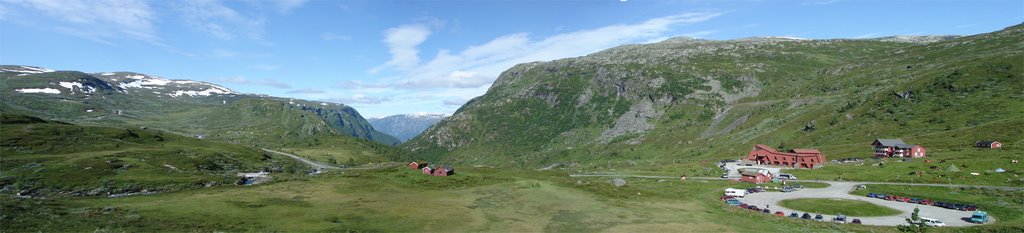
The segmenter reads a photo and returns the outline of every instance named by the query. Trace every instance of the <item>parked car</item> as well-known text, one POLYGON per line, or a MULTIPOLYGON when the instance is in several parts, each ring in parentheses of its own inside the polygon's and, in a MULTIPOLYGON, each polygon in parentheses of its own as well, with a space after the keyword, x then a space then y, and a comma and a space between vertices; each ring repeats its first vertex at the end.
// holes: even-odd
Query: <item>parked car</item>
POLYGON ((818 213, 815 217, 815 220, 818 221, 823 221, 824 219, 823 215, 819 214, 818 213))
POLYGON ((724 196, 737 197, 743 197, 749 193, 749 190, 727 188, 726 190, 725 188, 724 196))
POLYGON ((784 179, 793 180, 797 180, 797 178, 793 175, 792 174, 788 174, 782 173, 783 174, 779 174, 779 178, 784 179))
POLYGON ((780 211, 777 211, 773 214, 776 216, 782 217, 786 216, 784 212, 780 211))
POLYGON ((866 196, 870 198, 877 198, 878 196, 878 194, 874 193, 868 193, 866 196))
POLYGON ((760 211, 762 210, 758 207, 753 205, 751 205, 747 206, 748 211, 749 210, 760 211))
POLYGON ((787 186, 786 186, 781 189, 782 192, 792 192, 796 190, 791 187, 787 186))
POLYGON ((934 202, 928 199, 923 199, 917 204, 928 205, 933 205, 934 202))
POLYGON ((968 205, 966 205, 965 210, 968 211, 977 211, 977 209, 978 209, 976 205, 970 204, 968 205))
POLYGON ((846 216, 842 215, 843 214, 838 214, 837 216, 833 218, 833 222, 840 223, 846 223, 846 216))
POLYGON ((738 205, 738 207, 746 209, 749 205, 745 203, 740 203, 740 205, 738 205))
POLYGON ((875 198, 884 199, 886 199, 888 195, 884 194, 876 194, 875 198))
POLYGON ((794 188, 799 189, 801 189, 805 187, 801 184, 795 184, 791 186, 794 188))
POLYGON ((773 213, 768 209, 766 208, 761 210, 763 211, 761 212, 766 213, 770 213, 768 214, 773 213))
POLYGON ((945 208, 946 204, 945 202, 935 202, 934 201, 933 206, 940 207, 941 207, 945 208))
POLYGON ((899 197, 897 201, 902 202, 909 202, 911 199, 908 197, 899 197))
POLYGON ((975 223, 984 223, 988 221, 988 217, 987 212, 981 211, 974 211, 970 219, 970 222, 975 223))
POLYGON ((798 212, 792 212, 789 216, 789 217, 794 218, 799 218, 799 216, 800 216, 798 212))
POLYGON ((766 189, 762 187, 757 187, 754 189, 758 192, 766 192, 766 189))
POLYGON ((941 227, 946 225, 945 223, 940 220, 932 218, 924 217, 920 217, 921 223, 922 221, 925 225, 933 227, 941 227))
POLYGON ((856 219, 852 219, 851 223, 854 224, 862 224, 862 221, 860 219, 854 218, 856 219))
POLYGON ((809 213, 805 213, 800 217, 803 219, 809 220, 812 219, 811 215, 809 213))
POLYGON ((743 203, 738 200, 734 199, 729 199, 725 201, 727 202, 726 203, 732 206, 738 206, 743 203))
POLYGON ((912 198, 907 202, 910 203, 919 204, 922 200, 923 199, 917 198, 912 198))
POLYGON ((722 174, 720 177, 724 179, 727 178, 728 178, 728 174, 726 173, 727 174, 722 174))

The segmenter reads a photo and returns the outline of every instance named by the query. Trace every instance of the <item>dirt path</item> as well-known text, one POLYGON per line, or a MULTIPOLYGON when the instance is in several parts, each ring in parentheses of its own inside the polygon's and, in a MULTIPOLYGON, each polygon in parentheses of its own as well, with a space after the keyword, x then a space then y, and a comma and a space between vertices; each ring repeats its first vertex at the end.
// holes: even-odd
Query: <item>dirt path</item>
POLYGON ((336 169, 340 170, 344 168, 318 163, 311 161, 293 154, 286 153, 273 150, 266 149, 262 149, 263 151, 277 154, 286 156, 301 162, 309 165, 315 169, 336 169))

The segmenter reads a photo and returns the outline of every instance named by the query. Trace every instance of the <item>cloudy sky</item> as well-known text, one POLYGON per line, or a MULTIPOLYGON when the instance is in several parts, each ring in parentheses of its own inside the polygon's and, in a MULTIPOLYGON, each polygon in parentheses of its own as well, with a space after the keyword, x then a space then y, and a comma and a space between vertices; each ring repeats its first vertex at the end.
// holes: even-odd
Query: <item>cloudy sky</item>
POLYGON ((77 70, 89 72, 132 71, 174 79, 190 79, 216 83, 241 92, 344 103, 355 107, 366 117, 419 112, 451 113, 471 97, 482 95, 500 72, 518 63, 575 57, 624 44, 648 43, 679 36, 719 40, 759 36, 789 36, 807 38, 868 38, 895 35, 967 35, 988 32, 1024 22, 1024 1, 864 1, 842 0, 772 1, 700 1, 588 0, 557 1, 521 0, 489 1, 444 1, 236 0, 231 1, 197 0, 148 1, 142 0, 0 0, 0 64, 34 65, 59 70, 77 70))

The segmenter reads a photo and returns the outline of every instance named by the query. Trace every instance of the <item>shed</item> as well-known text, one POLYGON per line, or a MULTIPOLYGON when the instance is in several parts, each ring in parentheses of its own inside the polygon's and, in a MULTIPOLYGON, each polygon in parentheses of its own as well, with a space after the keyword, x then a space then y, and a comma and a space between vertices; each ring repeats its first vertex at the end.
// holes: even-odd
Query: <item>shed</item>
POLYGON ((740 181, 755 183, 763 183, 770 182, 773 175, 770 171, 766 169, 750 168, 740 168, 739 171, 741 175, 740 181))
POLYGON ((413 161, 408 164, 408 167, 411 169, 419 170, 427 166, 428 164, 427 162, 419 161, 413 161))
POLYGON ((976 147, 981 148, 991 148, 995 149, 996 148, 1001 148, 1001 143, 997 141, 981 140, 983 141, 977 141, 976 143, 976 147))
POLYGON ((428 166, 424 166, 424 167, 420 169, 422 173, 428 175, 432 175, 434 170, 432 167, 428 166))
POLYGON ((433 171, 433 175, 436 176, 445 176, 454 175, 455 173, 455 171, 453 167, 447 165, 437 168, 433 171))

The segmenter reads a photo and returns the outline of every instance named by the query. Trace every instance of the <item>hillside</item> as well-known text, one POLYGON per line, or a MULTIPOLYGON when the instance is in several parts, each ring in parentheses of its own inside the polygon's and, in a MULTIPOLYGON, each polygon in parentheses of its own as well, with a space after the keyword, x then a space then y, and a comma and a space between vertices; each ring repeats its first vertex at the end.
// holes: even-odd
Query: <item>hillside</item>
POLYGON ((1024 27, 1017 25, 997 32, 963 37, 933 37, 935 42, 894 40, 801 40, 782 38, 755 38, 721 41, 676 38, 653 44, 621 46, 581 57, 517 65, 501 74, 486 94, 470 101, 451 116, 403 145, 423 158, 449 160, 464 164, 537 167, 555 163, 578 164, 584 168, 595 168, 614 163, 656 169, 681 166, 706 172, 697 162, 745 156, 753 144, 766 144, 783 148, 819 148, 829 159, 870 156, 869 143, 876 138, 899 138, 929 147, 929 154, 939 158, 971 160, 969 147, 977 140, 1001 140, 1008 148, 984 158, 994 160, 1021 156, 1020 144, 1024 139, 1024 118, 1022 67, 1024 27))
POLYGON ((288 158, 273 157, 257 149, 242 146, 196 139, 151 129, 84 126, 46 120, 28 116, 4 113, 0 119, 0 152, 3 156, 0 160, 0 189, 5 193, 17 193, 22 196, 98 196, 143 192, 163 192, 223 185, 233 185, 238 179, 235 173, 266 171, 274 173, 303 173, 309 168, 288 158))
POLYGON ((185 80, 170 80, 148 75, 129 72, 87 73, 72 71, 59 71, 27 66, 0 66, 0 105, 5 111, 76 123, 112 126, 136 126, 160 129, 184 135, 236 143, 261 146, 289 146, 310 144, 311 139, 323 136, 347 136, 366 139, 389 145, 398 144, 397 139, 377 131, 353 108, 340 104, 290 99, 239 93, 214 84, 185 80))
POLYGON ((395 137, 399 140, 404 142, 414 137, 441 120, 448 116, 447 114, 404 114, 400 115, 395 115, 379 118, 371 118, 367 120, 375 129, 379 131, 395 137))

